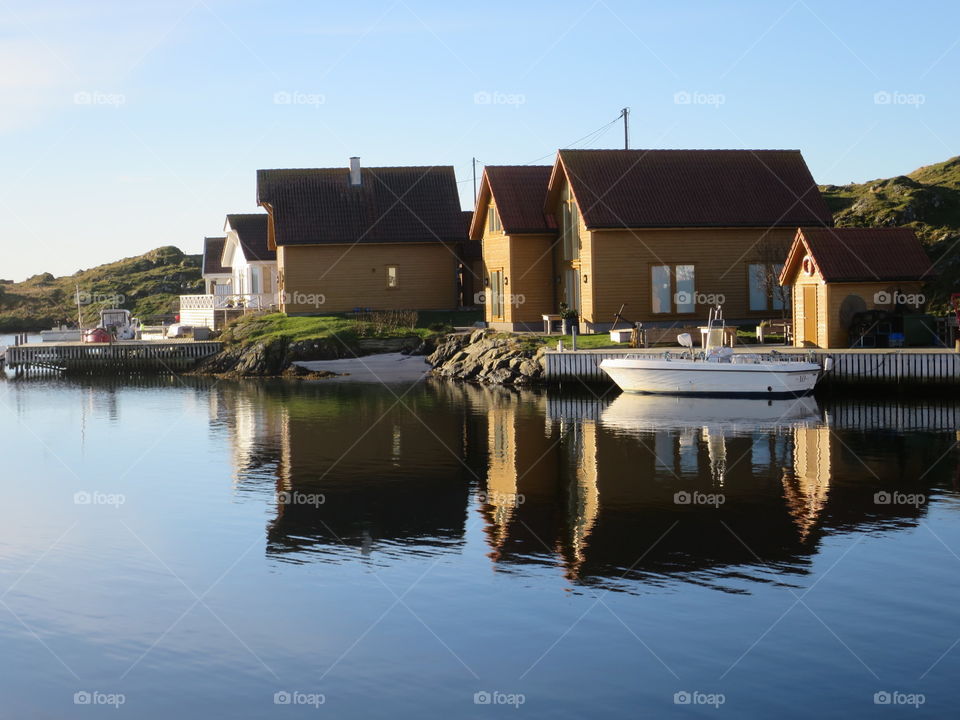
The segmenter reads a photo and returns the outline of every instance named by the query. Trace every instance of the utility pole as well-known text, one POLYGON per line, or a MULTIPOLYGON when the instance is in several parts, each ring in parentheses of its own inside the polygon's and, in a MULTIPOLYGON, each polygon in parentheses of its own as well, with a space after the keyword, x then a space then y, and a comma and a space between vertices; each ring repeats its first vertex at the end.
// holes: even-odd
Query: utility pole
POLYGON ((622 116, 624 123, 624 149, 629 149, 629 128, 628 123, 629 113, 630 109, 627 107, 622 108, 622 116))
POLYGON ((475 208, 476 210, 477 192, 476 165, 476 158, 474 157, 472 158, 473 180, 473 187, 475 208))
POLYGON ((76 300, 78 315, 78 326, 82 334, 83 326, 83 319, 81 303, 79 287, 79 284, 76 284, 76 300))

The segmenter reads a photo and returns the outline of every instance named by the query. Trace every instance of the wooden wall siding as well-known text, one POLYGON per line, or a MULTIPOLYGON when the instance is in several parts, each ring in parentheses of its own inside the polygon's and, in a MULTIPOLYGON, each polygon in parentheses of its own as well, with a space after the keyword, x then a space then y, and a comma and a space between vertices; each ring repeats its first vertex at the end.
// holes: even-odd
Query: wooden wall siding
MULTIPOLYGON (((484 284, 489 277, 491 271, 500 270, 508 277, 510 276, 510 238, 499 232, 493 233, 486 229, 483 236, 484 290, 485 295, 484 310, 484 317, 487 322, 495 321, 491 314, 490 289, 484 284)), ((504 307, 504 318, 497 321, 510 322, 510 307, 504 307)))
MULTIPOLYGON (((793 286, 792 295, 794 334, 794 346, 799 347, 828 347, 828 332, 829 302, 826 284, 822 282, 821 275, 817 272, 812 276, 798 275, 793 286), (803 320, 806 316, 803 297, 803 286, 817 286, 817 333, 815 337, 809 338, 805 337, 805 329, 803 320)), ((847 343, 845 342, 838 347, 846 347, 847 343)))
POLYGON ((694 264, 696 292, 704 294, 721 294, 725 296, 724 316, 731 319, 776 317, 780 311, 753 312, 749 310, 747 265, 757 261, 759 242, 779 242, 786 246, 795 235, 795 229, 784 228, 767 231, 761 228, 739 229, 711 228, 706 229, 677 229, 595 230, 589 233, 589 251, 584 254, 590 261, 587 285, 592 302, 584 307, 584 318, 589 322, 610 323, 621 304, 625 304, 624 316, 635 321, 675 321, 693 318, 705 319, 709 308, 697 306, 693 314, 652 314, 650 267, 657 264, 694 264))
MULTIPOLYGON (((590 278, 593 269, 591 256, 592 250, 590 235, 584 222, 582 209, 578 201, 574 197, 578 210, 579 236, 580 240, 579 257, 574 260, 568 260, 563 257, 564 247, 562 234, 558 234, 554 239, 553 266, 553 281, 556 286, 556 304, 553 312, 559 311, 559 305, 567 296, 568 271, 577 269, 580 288, 580 318, 584 319, 592 316, 594 301, 590 291, 590 278), (588 284, 583 284, 583 278, 585 272, 588 276, 588 284)), ((566 181, 564 181, 563 188, 558 194, 558 201, 552 209, 555 218, 560 219, 562 215, 561 201, 566 193, 566 181)))
POLYGON ((509 318, 511 322, 534 323, 541 322, 543 314, 556 312, 552 266, 552 248, 554 237, 527 235, 510 237, 510 253, 509 272, 505 273, 510 282, 504 291, 516 301, 509 310, 509 318))
POLYGON ((442 310, 455 309, 459 303, 456 272, 457 260, 452 249, 437 243, 393 244, 320 245, 310 246, 281 246, 278 257, 282 280, 281 297, 284 312, 315 314, 349 311, 355 308, 442 310), (294 303, 298 295, 324 295, 325 301, 320 307, 307 303, 294 303), (398 266, 399 287, 391 289, 387 288, 387 266, 398 266))
POLYGON ((849 329, 840 322, 840 309, 845 299, 852 294, 863 299, 868 310, 877 309, 893 311, 893 304, 876 304, 874 297, 878 292, 885 291, 890 293, 899 292, 906 294, 920 293, 922 289, 922 282, 902 282, 898 283, 880 282, 871 283, 832 283, 827 285, 826 337, 827 344, 822 347, 838 348, 849 347, 849 329))
MULTIPOLYGON (((598 298, 594 295, 597 291, 595 286, 596 252, 597 254, 596 243, 592 233, 587 230, 582 218, 582 212, 579 212, 580 224, 579 230, 581 241, 579 264, 579 277, 581 300, 581 319, 594 318, 597 314, 597 308, 598 298)), ((610 320, 612 321, 612 312, 610 320)))

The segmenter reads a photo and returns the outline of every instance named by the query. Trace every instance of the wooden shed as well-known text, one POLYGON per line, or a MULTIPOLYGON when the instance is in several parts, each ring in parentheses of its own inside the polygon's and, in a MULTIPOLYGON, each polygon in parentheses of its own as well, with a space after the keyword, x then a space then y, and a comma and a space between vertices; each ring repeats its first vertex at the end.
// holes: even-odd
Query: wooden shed
POLYGON ((930 260, 911 228, 800 228, 797 233, 780 276, 780 284, 791 286, 795 347, 849 348, 851 324, 856 316, 871 310, 893 313, 915 313, 926 302, 922 292, 924 283, 935 275, 930 260))

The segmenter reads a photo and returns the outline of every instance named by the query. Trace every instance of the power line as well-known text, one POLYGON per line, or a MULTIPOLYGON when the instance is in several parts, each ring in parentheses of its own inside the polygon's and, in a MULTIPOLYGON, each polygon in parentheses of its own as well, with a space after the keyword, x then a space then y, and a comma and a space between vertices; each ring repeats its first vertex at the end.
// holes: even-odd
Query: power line
MULTIPOLYGON (((624 117, 623 111, 616 118, 584 136, 568 144, 561 146, 563 148, 572 148, 582 142, 599 140, 612 126, 621 121, 624 117)), ((522 164, 523 165, 532 165, 542 160, 555 156, 556 150, 539 158, 522 164)), ((479 166, 484 167, 489 164, 478 158, 474 158, 479 166)), ((473 182, 472 177, 457 182, 458 185, 469 182, 473 182)))
MULTIPOLYGON (((621 120, 623 116, 622 114, 611 121, 590 133, 572 142, 561 147, 566 148, 571 148, 576 145, 593 137, 593 136, 606 130, 621 120)), ((553 156, 556 152, 552 152, 548 154, 529 162, 522 164, 527 165, 531 165, 545 159, 553 156)))

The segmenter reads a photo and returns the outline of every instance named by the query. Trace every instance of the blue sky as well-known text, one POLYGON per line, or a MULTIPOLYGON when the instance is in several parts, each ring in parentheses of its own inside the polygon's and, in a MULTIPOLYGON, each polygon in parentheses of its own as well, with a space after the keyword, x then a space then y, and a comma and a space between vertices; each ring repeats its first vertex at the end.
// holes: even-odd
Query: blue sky
MULTIPOLYGON (((631 146, 662 148, 800 148, 819 182, 843 183, 899 174, 959 154, 960 5, 950 2, 822 2, 810 0, 725 3, 624 1, 451 3, 418 0, 331 2, 168 0, 161 2, 44 2, 0 4, 0 145, 4 162, 0 183, 0 278, 18 279, 46 270, 61 275, 167 244, 199 253, 203 236, 220 232, 225 213, 255 211, 256 168, 340 166, 356 153, 365 165, 455 165, 465 210, 472 206, 471 157, 490 164, 520 164, 543 158, 615 120, 622 106, 631 107, 631 146)), ((622 147, 622 126, 614 124, 577 146, 622 147)))

